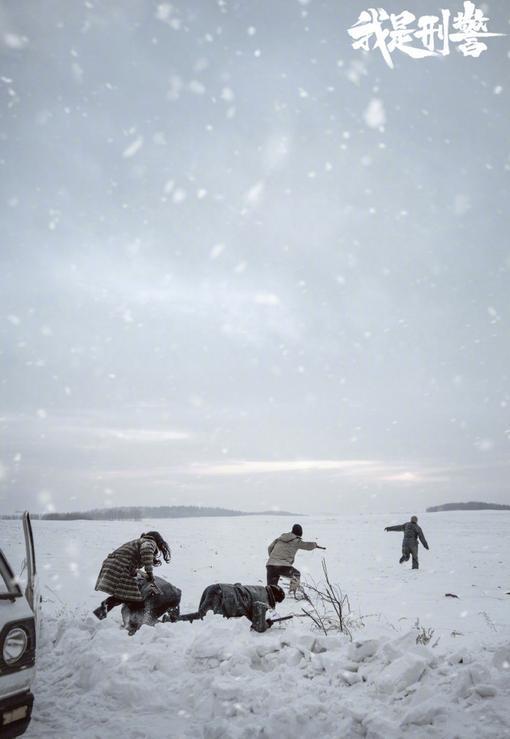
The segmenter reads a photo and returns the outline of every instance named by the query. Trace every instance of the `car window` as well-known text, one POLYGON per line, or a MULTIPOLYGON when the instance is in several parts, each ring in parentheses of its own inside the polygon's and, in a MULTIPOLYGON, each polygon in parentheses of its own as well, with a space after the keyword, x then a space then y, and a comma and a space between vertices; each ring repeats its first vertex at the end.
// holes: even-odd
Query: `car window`
POLYGON ((26 549, 22 523, 21 519, 12 519, 8 520, 0 520, 0 536, 1 548, 6 559, 13 571, 15 576, 23 586, 26 582, 26 567, 25 563, 26 557, 26 549))
POLYGON ((7 586, 7 584, 2 572, 2 568, 0 566, 0 595, 9 593, 7 586))
POLYGON ((15 582, 15 577, 8 561, 1 549, 0 550, 0 599, 3 599, 7 596, 21 594, 19 587, 15 582))

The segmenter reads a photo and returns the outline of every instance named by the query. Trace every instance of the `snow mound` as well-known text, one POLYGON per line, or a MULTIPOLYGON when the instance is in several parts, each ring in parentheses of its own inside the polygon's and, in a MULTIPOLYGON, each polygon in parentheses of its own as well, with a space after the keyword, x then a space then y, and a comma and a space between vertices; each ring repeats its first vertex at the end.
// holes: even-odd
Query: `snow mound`
POLYGON ((66 612, 43 622, 39 672, 35 689, 38 708, 26 737, 84 739, 95 735, 139 739, 148 736, 178 736, 184 739, 249 739, 263 736, 269 739, 336 739, 340 736, 380 739, 423 736, 423 730, 436 737, 459 735, 466 739, 481 737, 475 723, 484 716, 484 737, 500 738, 510 732, 510 672, 504 667, 509 647, 505 644, 469 663, 457 653, 440 653, 416 643, 416 632, 411 631, 394 638, 380 636, 350 642, 345 636, 321 636, 302 623, 260 634, 250 631, 247 620, 215 621, 213 617, 197 623, 160 624, 140 629, 131 639, 113 618, 100 623, 87 616, 66 612))

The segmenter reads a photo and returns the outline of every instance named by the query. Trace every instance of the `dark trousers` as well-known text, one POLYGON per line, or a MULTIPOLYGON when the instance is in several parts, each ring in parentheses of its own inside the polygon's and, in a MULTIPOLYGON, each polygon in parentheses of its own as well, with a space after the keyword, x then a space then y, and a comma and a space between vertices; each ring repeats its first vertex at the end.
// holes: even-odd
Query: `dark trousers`
POLYGON ((300 579, 300 571, 295 568, 291 566, 284 566, 266 565, 267 575, 267 585, 278 585, 279 578, 283 576, 284 577, 300 579))
POLYGON ((402 556, 399 563, 407 562, 411 556, 412 558, 412 569, 419 569, 418 552, 418 544, 406 543, 402 545, 402 556))

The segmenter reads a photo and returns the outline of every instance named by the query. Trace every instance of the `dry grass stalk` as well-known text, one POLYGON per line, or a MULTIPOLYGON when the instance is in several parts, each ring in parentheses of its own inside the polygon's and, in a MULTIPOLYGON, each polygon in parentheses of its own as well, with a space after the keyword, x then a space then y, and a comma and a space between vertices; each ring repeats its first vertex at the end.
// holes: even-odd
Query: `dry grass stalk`
POLYGON ((324 575, 324 582, 318 584, 314 582, 307 582, 301 586, 301 599, 307 603, 302 609, 303 614, 311 619, 317 628, 327 635, 332 632, 340 632, 345 634, 352 640, 352 629, 364 626, 362 618, 357 618, 352 615, 348 596, 344 594, 339 586, 331 582, 325 559, 322 559, 322 568, 324 575))

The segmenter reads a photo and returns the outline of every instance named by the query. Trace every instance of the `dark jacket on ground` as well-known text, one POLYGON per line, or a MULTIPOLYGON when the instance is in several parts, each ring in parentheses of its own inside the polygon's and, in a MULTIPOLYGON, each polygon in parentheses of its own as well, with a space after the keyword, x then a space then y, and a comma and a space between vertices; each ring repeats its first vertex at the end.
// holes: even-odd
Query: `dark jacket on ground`
POLYGON ((126 603, 122 608, 122 615, 125 625, 132 629, 138 629, 144 624, 153 626, 163 614, 169 611, 176 611, 178 615, 181 596, 181 590, 162 578, 157 576, 154 577, 154 583, 158 589, 159 593, 153 594, 150 590, 150 583, 146 577, 139 572, 136 577, 136 582, 144 601, 144 608, 132 609, 126 603))
POLYGON ((145 611, 150 617, 155 620, 159 618, 170 609, 174 609, 179 607, 181 598, 181 590, 164 579, 157 576, 154 577, 154 583, 158 589, 159 593, 153 594, 149 591, 150 583, 140 572, 136 579, 143 598, 146 605, 145 611))
POLYGON ((232 618, 244 616, 250 620, 255 631, 261 632, 267 630, 266 615, 267 610, 274 608, 275 602, 273 595, 269 587, 263 586, 244 586, 239 583, 231 584, 218 583, 207 588, 202 595, 198 612, 202 618, 208 610, 212 610, 216 614, 220 614, 227 618, 232 618))
POLYGON ((417 546, 418 538, 426 549, 429 549, 428 544, 421 528, 417 523, 411 522, 407 522, 403 524, 387 527, 388 531, 404 531, 403 546, 412 548, 417 546))
POLYGON ((135 578, 138 568, 144 568, 148 576, 152 578, 154 558, 157 552, 157 545, 151 537, 142 537, 126 543, 107 556, 103 563, 96 583, 95 590, 102 591, 114 596, 123 601, 131 601, 140 603, 144 600, 135 578))

